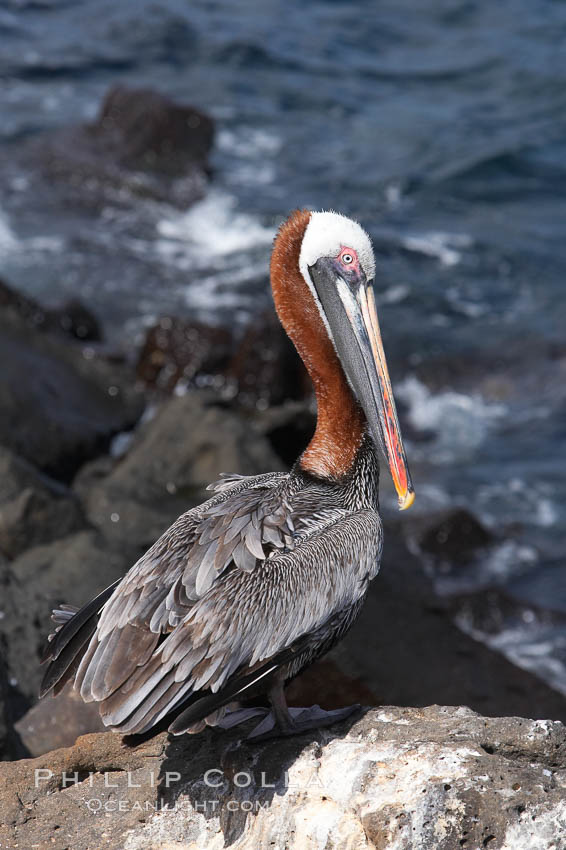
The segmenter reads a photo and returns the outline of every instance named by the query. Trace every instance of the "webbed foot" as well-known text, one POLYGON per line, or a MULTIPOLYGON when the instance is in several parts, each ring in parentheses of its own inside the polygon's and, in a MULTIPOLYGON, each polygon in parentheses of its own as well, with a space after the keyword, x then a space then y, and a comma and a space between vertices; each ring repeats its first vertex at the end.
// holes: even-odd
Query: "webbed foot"
POLYGON ((351 706, 327 711, 322 709, 317 705, 306 708, 289 708, 285 719, 276 717, 273 711, 269 712, 247 737, 245 741, 256 742, 269 740, 280 737, 299 735, 312 730, 329 727, 346 719, 361 709, 359 703, 351 706))

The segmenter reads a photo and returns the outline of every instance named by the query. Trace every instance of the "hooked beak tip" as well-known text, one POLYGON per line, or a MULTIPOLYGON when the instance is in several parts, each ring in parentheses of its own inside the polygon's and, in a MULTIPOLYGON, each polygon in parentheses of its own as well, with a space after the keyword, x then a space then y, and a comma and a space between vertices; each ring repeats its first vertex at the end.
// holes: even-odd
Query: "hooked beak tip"
POLYGON ((415 499, 415 492, 412 490, 407 490, 405 494, 399 496, 399 510, 403 511, 409 509, 412 505, 415 499))

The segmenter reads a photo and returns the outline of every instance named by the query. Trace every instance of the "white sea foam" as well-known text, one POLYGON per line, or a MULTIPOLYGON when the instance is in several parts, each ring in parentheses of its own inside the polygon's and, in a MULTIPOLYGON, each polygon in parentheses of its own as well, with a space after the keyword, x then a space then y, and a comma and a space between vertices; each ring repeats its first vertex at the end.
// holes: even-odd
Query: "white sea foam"
POLYGON ((243 127, 244 128, 220 130, 217 140, 217 146, 220 151, 230 157, 230 165, 227 171, 229 182, 248 186, 253 185, 261 186, 276 182, 276 157, 281 147, 281 141, 277 137, 262 129, 243 127))
POLYGON ((378 304, 390 304, 399 303, 405 300, 410 295, 410 287, 406 284, 395 284, 376 294, 376 299, 378 304))
POLYGON ((12 228, 5 214, 0 209, 0 252, 4 255, 10 255, 11 259, 24 264, 28 263, 32 254, 57 253, 61 251, 64 244, 62 239, 56 236, 36 236, 24 238, 19 238, 12 228))
POLYGON ((491 310, 489 303, 472 299, 462 294, 458 286, 450 286, 445 291, 446 297, 453 310, 473 319, 478 318, 491 310))
POLYGON ((36 236, 22 240, 22 245, 26 251, 30 251, 40 253, 59 253, 64 248, 64 239, 58 236, 36 236))
POLYGON ((537 551, 532 547, 513 540, 505 540, 498 544, 492 546, 479 557, 472 560, 468 567, 461 565, 453 573, 446 564, 446 571, 437 565, 430 573, 437 593, 442 596, 448 596, 460 593, 475 592, 483 588, 506 584, 512 579, 531 571, 538 561, 537 551))
POLYGON ((224 129, 219 132, 217 139, 217 146, 221 149, 244 158, 255 159, 259 156, 274 156, 281 150, 281 140, 274 135, 262 129, 256 128, 239 128, 237 129, 224 129))
MULTIPOLYGON (((451 463, 456 455, 460 457, 474 450, 483 442, 492 424, 504 415, 506 408, 500 404, 488 403, 478 395, 468 395, 451 390, 433 394, 416 376, 411 375, 396 386, 396 395, 409 406, 409 421, 416 429, 434 432, 434 442, 426 442, 426 456, 428 460, 440 463, 451 463)), ((418 445, 414 447, 415 453, 419 453, 418 445)))
POLYGON ((4 214, 0 211, 0 251, 5 252, 10 252, 16 249, 19 243, 4 214))
POLYGON ((433 231, 420 234, 414 234, 403 237, 400 242, 408 250, 438 259, 443 266, 454 266, 462 260, 462 250, 471 247, 473 241, 468 234, 449 233, 438 231, 433 231))
POLYGON ((208 310, 221 308, 240 309, 247 316, 254 306, 255 297, 248 283, 267 275, 270 249, 275 232, 274 228, 264 226, 257 218, 237 210, 235 198, 225 192, 213 189, 205 199, 183 214, 172 214, 157 223, 158 236, 154 248, 161 262, 187 273, 187 283, 183 285, 182 293, 186 304, 192 308, 208 310))
POLYGON ((157 240, 157 250, 164 259, 189 257, 195 267, 209 267, 216 260, 262 246, 271 245, 275 230, 264 226, 254 217, 236 210, 236 202, 232 195, 216 190, 210 192, 204 200, 194 205, 187 213, 168 216, 158 222, 157 229, 161 238, 157 240))
POLYGON ((564 630, 551 625, 542 624, 534 617, 529 624, 529 618, 525 618, 525 625, 505 629, 494 635, 485 633, 474 627, 465 615, 461 615, 456 618, 457 625, 466 633, 507 657, 513 664, 534 674, 561 693, 566 694, 566 665, 563 660, 566 656, 566 634, 564 630))
POLYGON ((492 524, 496 515, 497 523, 504 522, 515 522, 519 520, 523 522, 536 525, 542 528, 548 528, 557 524, 559 520, 559 513, 549 482, 523 479, 518 477, 514 477, 510 479, 493 481, 480 487, 476 495, 478 509, 483 520, 488 524, 492 524))
POLYGON ((185 289, 184 296, 185 303, 191 308, 204 309, 228 307, 244 309, 245 317, 249 316, 245 310, 252 308, 256 297, 252 294, 245 292, 245 282, 267 272, 265 263, 254 265, 247 263, 240 268, 236 268, 199 277, 198 286, 190 286, 185 289))
POLYGON ((386 201, 391 207, 395 207, 399 206, 402 200, 403 196, 402 186, 399 182, 393 181, 386 186, 384 192, 386 201))

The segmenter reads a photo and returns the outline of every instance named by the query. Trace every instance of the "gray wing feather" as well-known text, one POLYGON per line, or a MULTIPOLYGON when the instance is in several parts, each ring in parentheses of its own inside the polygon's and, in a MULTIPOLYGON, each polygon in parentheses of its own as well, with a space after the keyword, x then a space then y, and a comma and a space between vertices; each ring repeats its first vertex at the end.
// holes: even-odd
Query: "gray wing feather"
POLYGON ((250 667, 274 656, 306 634, 324 628, 324 624, 338 612, 357 605, 365 593, 369 579, 374 574, 381 549, 381 524, 377 514, 369 510, 346 514, 299 544, 293 552, 279 552, 248 573, 234 570, 227 573, 222 583, 213 585, 207 593, 191 607, 180 625, 166 637, 146 666, 135 671, 135 687, 129 687, 127 695, 122 695, 119 690, 103 701, 100 711, 106 724, 119 727, 121 731, 145 731, 189 693, 204 688, 216 693, 237 670, 250 667), (167 693, 166 706, 159 701, 167 693))
POLYGON ((177 628, 192 606, 209 591, 219 577, 231 569, 253 570, 260 559, 266 557, 262 542, 271 549, 289 546, 290 528, 282 511, 282 488, 288 478, 282 472, 269 475, 251 477, 227 476, 212 487, 218 492, 209 501, 181 516, 132 568, 124 578, 104 607, 97 628, 75 676, 75 686, 86 701, 103 700, 123 685, 147 660, 158 644, 159 638, 177 628), (269 540, 262 538, 262 524, 270 520, 269 540), (275 535, 272 526, 279 530, 275 535))

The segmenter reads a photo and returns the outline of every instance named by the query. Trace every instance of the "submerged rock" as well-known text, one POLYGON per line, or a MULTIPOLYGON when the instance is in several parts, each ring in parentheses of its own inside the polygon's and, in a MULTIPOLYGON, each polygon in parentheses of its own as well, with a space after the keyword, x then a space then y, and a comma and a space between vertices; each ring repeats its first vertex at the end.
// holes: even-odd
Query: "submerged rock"
POLYGON ((434 519, 426 519, 427 527, 419 539, 420 548, 425 552, 439 558, 448 560, 452 559, 457 561, 468 558, 479 550, 483 549, 494 542, 495 536, 487 529, 470 513, 463 509, 456 509, 442 514, 434 519))
POLYGON ((190 163, 207 169, 207 158, 212 146, 214 129, 212 120, 201 111, 191 106, 176 103, 165 95, 149 89, 139 89, 116 85, 109 90, 102 105, 98 119, 91 127, 91 132, 104 148, 106 153, 115 157, 124 166, 138 169, 157 170, 171 174, 182 174, 190 163))
POLYGON ((463 708, 431 706, 423 709, 381 708, 341 725, 304 736, 252 745, 235 745, 243 731, 211 732, 168 740, 165 733, 147 741, 130 745, 113 732, 84 736, 71 748, 58 750, 38 758, 0 766, 0 845, 84 849, 103 846, 116 850, 223 848, 227 846, 240 850, 272 847, 305 850, 334 847, 374 850, 452 850, 463 847, 497 850, 544 850, 559 846, 566 816, 566 732, 562 723, 514 718, 487 718, 463 708))
POLYGON ((212 146, 214 131, 212 119, 194 107, 176 103, 166 96, 153 90, 114 86, 108 91, 96 120, 92 123, 43 135, 40 140, 32 143, 32 159, 46 178, 66 187, 67 192, 79 204, 102 202, 105 197, 118 198, 123 202, 130 196, 146 197, 176 205, 183 209, 203 196, 209 174, 208 155, 212 146))
POLYGON ((172 317, 162 317, 154 326, 149 329, 140 353, 136 368, 137 375, 148 387, 158 389, 166 393, 172 393, 180 380, 187 385, 224 375, 228 365, 233 343, 232 335, 227 329, 185 319, 172 317))
POLYGON ((31 327, 39 330, 56 331, 83 341, 100 341, 102 337, 102 330, 96 317, 79 299, 70 299, 58 308, 46 308, 33 299, 14 289, 0 279, 0 308, 12 310, 31 327))

